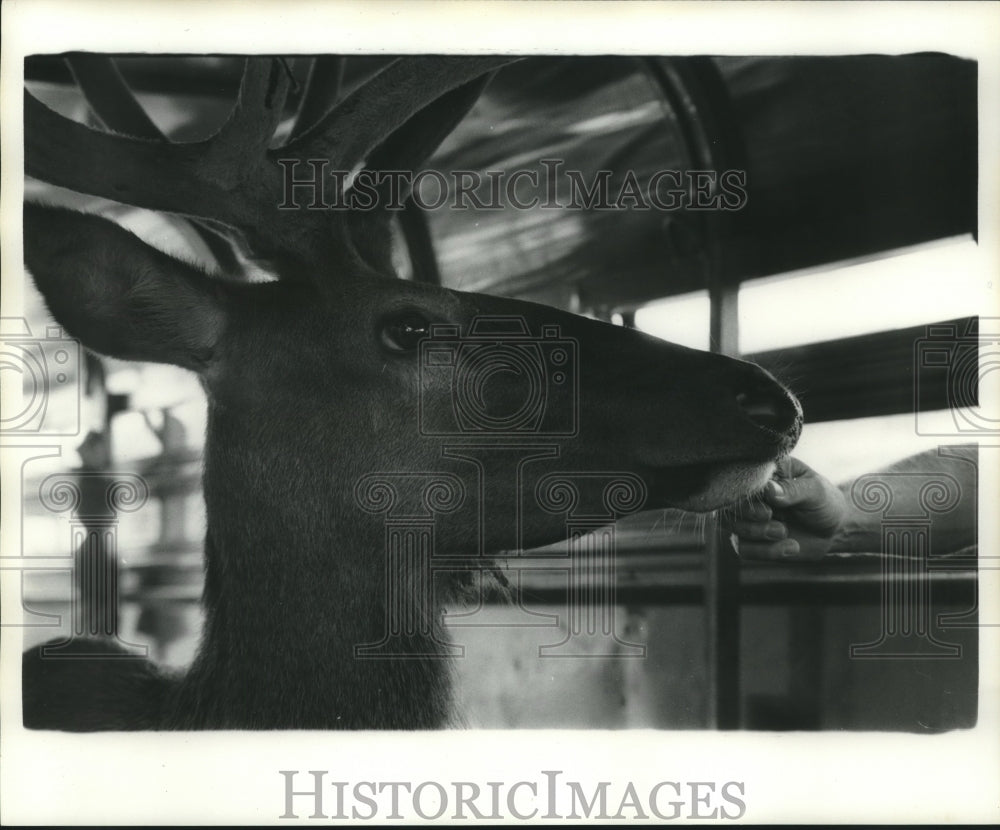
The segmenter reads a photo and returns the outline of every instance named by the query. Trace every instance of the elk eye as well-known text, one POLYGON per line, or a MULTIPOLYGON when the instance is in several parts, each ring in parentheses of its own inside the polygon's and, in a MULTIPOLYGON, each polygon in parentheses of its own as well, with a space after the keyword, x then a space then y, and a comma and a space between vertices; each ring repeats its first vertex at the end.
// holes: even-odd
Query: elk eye
POLYGON ((384 322, 381 332, 381 340, 386 347, 395 352, 406 352, 415 350, 420 340, 430 335, 430 322, 420 312, 408 311, 395 315, 384 322))

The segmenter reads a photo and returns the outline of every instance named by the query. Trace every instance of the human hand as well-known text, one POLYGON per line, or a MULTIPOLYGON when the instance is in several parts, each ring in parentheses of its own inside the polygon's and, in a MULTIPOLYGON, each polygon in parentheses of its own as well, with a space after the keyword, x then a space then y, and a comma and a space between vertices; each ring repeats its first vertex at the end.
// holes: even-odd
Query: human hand
POLYGON ((759 495, 745 501, 733 508, 726 524, 732 531, 739 556, 748 559, 781 560, 797 559, 816 560, 827 554, 848 513, 848 506, 844 494, 827 479, 796 458, 790 457, 779 462, 773 478, 759 495))

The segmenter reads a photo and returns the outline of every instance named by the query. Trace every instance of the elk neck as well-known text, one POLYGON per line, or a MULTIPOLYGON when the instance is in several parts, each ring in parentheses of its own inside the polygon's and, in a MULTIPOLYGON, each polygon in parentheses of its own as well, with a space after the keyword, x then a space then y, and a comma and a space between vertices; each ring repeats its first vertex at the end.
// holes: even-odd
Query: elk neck
POLYGON ((386 634, 386 565, 382 524, 351 505, 354 477, 349 469, 330 471, 306 435, 287 424, 263 425, 223 407, 211 406, 205 457, 204 489, 208 518, 206 547, 205 626, 200 652, 180 688, 172 711, 178 727, 249 728, 429 728, 443 726, 449 711, 449 667, 433 637, 412 637, 405 646, 412 655, 438 654, 432 657, 357 659, 354 646, 380 642, 386 634))

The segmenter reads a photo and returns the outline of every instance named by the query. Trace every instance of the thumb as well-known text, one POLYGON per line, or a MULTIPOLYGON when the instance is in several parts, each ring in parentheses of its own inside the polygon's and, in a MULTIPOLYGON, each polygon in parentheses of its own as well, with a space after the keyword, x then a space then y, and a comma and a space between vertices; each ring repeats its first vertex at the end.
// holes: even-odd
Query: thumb
POLYGON ((766 486, 766 494, 768 501, 775 505, 786 506, 797 504, 809 498, 814 488, 815 473, 812 469, 798 459, 790 457, 782 460, 779 464, 774 477, 766 486))
POLYGON ((806 475, 811 474, 815 475, 815 471, 808 465, 797 457, 791 456, 786 456, 777 462, 774 477, 780 479, 794 479, 806 475))

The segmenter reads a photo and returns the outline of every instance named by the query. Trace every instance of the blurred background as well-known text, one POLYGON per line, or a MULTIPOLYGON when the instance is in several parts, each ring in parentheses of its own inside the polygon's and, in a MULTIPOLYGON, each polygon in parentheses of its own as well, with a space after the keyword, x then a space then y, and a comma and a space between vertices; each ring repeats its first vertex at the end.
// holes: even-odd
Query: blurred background
MULTIPOLYGON (((847 57, 532 58, 502 71, 431 162, 436 170, 539 171, 553 158, 617 194, 630 174, 645 182, 658 170, 745 171, 747 203, 736 211, 610 209, 422 210, 410 204, 398 224, 396 258, 403 276, 465 290, 521 297, 641 330, 685 345, 740 354, 771 369, 800 396, 808 423, 796 455, 837 482, 938 444, 976 440, 978 376, 956 393, 954 365, 922 366, 917 345, 931 336, 948 354, 978 357, 978 316, 990 296, 977 255, 977 65, 944 54, 847 57)), ((711 530, 693 517, 656 513, 634 517, 619 526, 615 626, 621 640, 646 646, 647 658, 538 659, 538 649, 565 636, 565 577, 541 571, 525 575, 523 608, 488 607, 477 617, 493 625, 454 630, 467 655, 459 662, 460 696, 470 724, 491 727, 604 727, 942 730, 975 723, 977 685, 975 559, 956 561, 935 576, 931 626, 947 611, 964 621, 934 635, 964 648, 960 660, 851 661, 848 647, 880 636, 882 575, 877 555, 823 566, 743 564, 727 589, 708 565, 711 530)), ((4 321, 4 383, 22 378, 25 404, 4 417, 4 433, 61 448, 59 454, 26 455, 22 468, 24 556, 42 558, 78 556, 79 539, 104 539, 87 553, 91 577, 53 565, 24 571, 26 646, 73 632, 74 618, 106 611, 70 611, 107 567, 119 572, 118 636, 171 666, 185 666, 198 644, 204 520, 199 481, 206 403, 196 378, 180 369, 96 358, 59 333, 27 279, 24 319, 4 321), (52 474, 70 476, 91 500, 115 477, 141 476, 149 496, 134 512, 57 510, 43 492, 52 474)), ((239 84, 242 60, 234 57, 118 56, 117 65, 160 131, 180 142, 204 138, 225 119, 239 84)), ((109 215, 161 249, 218 269, 210 248, 183 221, 26 181, 26 197, 109 215)), ((24 66, 29 90, 50 107, 83 123, 97 124, 61 56, 30 57, 24 66)), ((373 74, 387 59, 352 57, 342 63, 346 90, 373 74)), ((290 57, 286 64, 303 88, 309 60, 290 57)))

